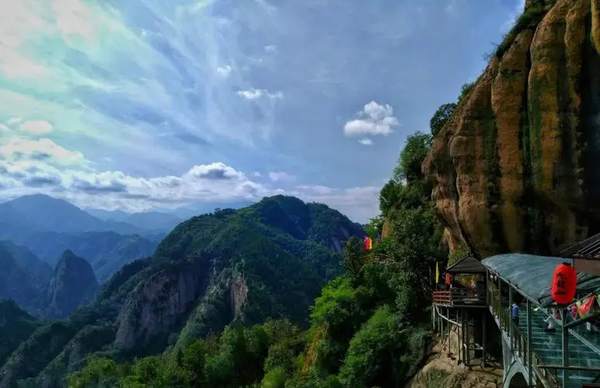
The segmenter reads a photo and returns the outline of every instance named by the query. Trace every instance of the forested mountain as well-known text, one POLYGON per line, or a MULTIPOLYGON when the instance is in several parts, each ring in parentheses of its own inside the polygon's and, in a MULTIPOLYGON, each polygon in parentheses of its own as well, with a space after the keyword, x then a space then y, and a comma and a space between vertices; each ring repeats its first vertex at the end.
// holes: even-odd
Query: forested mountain
POLYGON ((64 318, 79 306, 89 303, 95 298, 99 286, 90 264, 84 259, 76 256, 69 250, 62 253, 54 269, 47 264, 40 261, 35 255, 25 248, 8 241, 0 241, 0 299, 13 299, 21 308, 38 317, 49 318, 64 318))
MULTIPOLYGON (((429 352, 430 336, 427 308, 430 293, 427 274, 437 259, 446 262, 441 244, 442 228, 436 217, 430 195, 431 187, 421 171, 421 164, 430 150, 431 136, 417 133, 409 137, 392 179, 381 192, 381 217, 374 218, 366 229, 373 239, 382 234, 386 237, 375 242, 373 250, 365 251, 358 226, 344 221, 344 217, 322 205, 304 205, 300 201, 283 197, 268 198, 255 205, 237 212, 221 211, 210 217, 197 217, 179 226, 159 246, 153 260, 166 263, 193 255, 200 258, 185 266, 169 267, 152 281, 133 292, 119 314, 116 341, 122 349, 152 343, 147 334, 160 328, 142 326, 136 318, 139 310, 145 316, 166 306, 182 306, 182 298, 169 291, 155 303, 151 303, 150 290, 159 288, 171 278, 171 284, 189 285, 198 265, 198 274, 208 271, 216 274, 214 286, 191 313, 181 332, 164 353, 138 359, 133 364, 123 363, 112 353, 98 354, 87 360, 84 370, 70 375, 68 380, 73 387, 127 386, 180 387, 399 387, 417 371, 419 364, 429 352), (301 262, 309 263, 315 275, 337 276, 324 287, 310 309, 308 329, 303 325, 301 304, 305 303, 313 281, 301 262), (320 248, 325 243, 332 249, 344 246, 343 272, 338 270, 332 257, 320 248), (241 244, 246 247, 240 260, 223 261, 223 257, 235 257, 241 244), (235 263, 232 271, 224 271, 219 264, 226 262, 235 263), (224 317, 234 317, 233 321, 220 333, 218 329, 228 322, 224 317), (282 317, 286 319, 261 321, 267 317, 282 317), (201 246, 211 247, 209 251, 198 251, 201 246), (291 258, 286 252, 299 252, 291 258), (341 246, 345 236, 352 236, 341 246), (383 232, 383 219, 388 227, 383 232)), ((156 263, 134 262, 140 270, 124 268, 123 273, 143 273, 156 263)), ((113 277, 121 292, 133 287, 113 277)), ((109 282, 103 293, 106 298, 111 292, 109 282)), ((188 285, 179 289, 192 290, 188 285)))
POLYGON ((184 351, 196 338, 219 331, 232 322, 248 325, 261 323, 270 318, 286 318, 299 325, 307 325, 308 308, 326 281, 340 274, 342 256, 339 250, 350 237, 362 238, 364 234, 360 227, 337 212, 323 205, 305 203, 293 197, 275 196, 241 210, 226 209, 193 218, 177 226, 161 243, 152 258, 135 261, 123 267, 104 284, 95 303, 77 311, 64 322, 51 322, 39 330, 14 352, 0 370, 0 387, 18 380, 33 386, 53 386, 62 384, 65 372, 72 372, 87 354, 100 351, 112 357, 129 357, 160 352, 170 346, 184 351), (24 360, 35 355, 37 361, 34 366, 24 360), (74 347, 81 350, 73 353, 74 347))

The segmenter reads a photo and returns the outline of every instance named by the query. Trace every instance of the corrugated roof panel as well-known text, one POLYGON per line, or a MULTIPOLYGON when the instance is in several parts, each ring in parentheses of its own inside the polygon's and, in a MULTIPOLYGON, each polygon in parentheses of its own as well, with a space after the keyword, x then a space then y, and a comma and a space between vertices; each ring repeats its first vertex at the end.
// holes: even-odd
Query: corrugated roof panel
MULTIPOLYGON (((487 258, 482 261, 483 265, 500 276, 531 299, 536 301, 541 305, 546 305, 552 303, 550 296, 550 291, 553 274, 556 266, 564 262, 571 263, 571 260, 559 257, 540 256, 524 254, 504 254, 487 258)), ((593 275, 579 272, 577 276, 577 290, 583 294, 587 294, 591 292, 596 293, 600 292, 600 277, 593 275)))

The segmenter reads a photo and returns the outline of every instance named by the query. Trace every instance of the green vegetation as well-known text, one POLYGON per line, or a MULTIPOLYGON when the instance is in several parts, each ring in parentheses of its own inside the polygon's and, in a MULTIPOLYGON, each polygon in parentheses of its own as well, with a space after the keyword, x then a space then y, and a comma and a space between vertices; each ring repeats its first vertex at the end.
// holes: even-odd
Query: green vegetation
MULTIPOLYGON (((151 370, 159 370, 153 363, 169 365, 169 370, 161 371, 153 384, 196 384, 191 376, 179 376, 184 364, 174 366, 169 360, 179 360, 200 339, 216 338, 224 344, 206 359, 215 361, 203 373, 214 381, 233 386, 267 377, 266 383, 276 386, 282 378, 288 379, 296 369, 297 358, 305 343, 303 330, 310 326, 308 310, 326 282, 342 274, 343 247, 349 237, 364 238, 362 227, 325 205, 304 203, 293 197, 275 196, 241 210, 224 209, 193 218, 179 225, 162 241, 153 257, 134 261, 117 271, 104 285, 94 303, 76 310, 64 321, 34 322, 32 328, 14 337, 14 343, 2 341, 4 362, 0 366, 0 385, 31 387, 65 385, 65 375, 75 373, 87 364, 80 381, 96 376, 108 387, 127 382, 128 386, 140 386, 151 370), (256 374, 228 378, 226 364, 238 349, 233 342, 240 329, 248 346, 260 346, 251 359, 269 366, 264 372, 261 365, 256 374), (275 341, 270 333, 263 342, 264 334, 256 338, 243 327, 256 329, 270 319, 286 320, 299 335, 297 342, 275 341), (173 313, 169 300, 174 294, 191 301, 173 313), (116 340, 123 337, 134 339, 122 345, 116 340), (269 354, 270 343, 276 345, 269 354), (275 361, 287 357, 288 361, 275 361)), ((246 368, 234 362, 228 366, 235 371, 246 368)))
POLYGON ((498 59, 501 59, 508 50, 520 32, 526 29, 534 29, 543 18, 544 16, 553 5, 543 6, 531 7, 522 13, 516 21, 513 27, 504 38, 502 42, 498 46, 495 54, 498 59))
POLYGON ((436 111, 430 121, 431 134, 435 137, 444 126, 452 115, 457 105, 454 103, 448 103, 440 106, 436 111))
POLYGON ((7 357, 18 347, 20 343, 26 340, 42 323, 31 316, 19 308, 15 302, 11 300, 0 300, 0 365, 3 364, 7 357))
POLYGON ((447 103, 440 106, 436 111, 432 117, 430 121, 430 126, 431 134, 434 138, 447 123, 460 103, 468 96, 474 88, 477 82, 472 82, 463 84, 461 88, 461 92, 458 98, 457 103, 447 103))
MULTIPOLYGON (((431 137, 417 132, 408 139, 395 172, 395 179, 402 177, 403 181, 391 180, 381 192, 383 216, 374 218, 367 227, 367 233, 373 237, 380 234, 384 217, 390 224, 391 238, 376 240, 372 251, 364 251, 360 235, 350 238, 344 246, 343 272, 326 284, 310 309, 309 327, 304 331, 290 319, 267 320, 265 324, 234 321, 218 334, 211 334, 207 324, 211 309, 204 303, 190 320, 204 329, 185 327, 176 346, 159 355, 136 359, 131 363, 119 363, 108 357, 90 357, 86 367, 68 377, 70 387, 317 387, 402 386, 415 372, 429 350, 430 334, 427 322, 430 291, 426 273, 442 258, 438 248, 441 232, 429 195, 430 189, 420 170, 420 165, 429 150, 431 137)), ((232 273, 243 274, 253 294, 264 295, 266 303, 255 305, 254 309, 290 309, 289 302, 299 303, 299 289, 306 289, 307 285, 291 286, 295 279, 311 279, 311 272, 304 273, 293 263, 296 256, 313 264, 327 265, 330 259, 317 248, 321 244, 297 245, 308 236, 319 241, 313 233, 316 229, 329 238, 338 234, 326 233, 327 221, 314 225, 315 216, 310 214, 321 207, 309 205, 307 209, 284 197, 274 197, 239 213, 226 215, 227 221, 190 220, 191 224, 203 223, 212 231, 212 255, 232 255, 231 246, 245 246, 244 260, 232 265, 232 273), (227 236, 228 245, 214 244, 221 236, 227 236), (240 219, 260 221, 239 225, 240 219), (285 294, 288 305, 278 298, 277 294, 285 294), (265 279, 274 276, 280 279, 266 283, 265 279), (258 236, 269 236, 268 243, 258 236), (282 260, 288 267, 277 267, 282 260), (288 258, 285 252, 296 252, 288 258), (315 262, 313 255, 322 258, 315 262)), ((208 233, 182 224, 168 237, 159 249, 163 256, 169 251, 189 255, 194 253, 194 238, 185 237, 194 232, 196 238, 203 238, 208 233)), ((217 301, 224 283, 217 283, 212 298, 217 301)), ((296 314, 282 314, 299 318, 296 314)))

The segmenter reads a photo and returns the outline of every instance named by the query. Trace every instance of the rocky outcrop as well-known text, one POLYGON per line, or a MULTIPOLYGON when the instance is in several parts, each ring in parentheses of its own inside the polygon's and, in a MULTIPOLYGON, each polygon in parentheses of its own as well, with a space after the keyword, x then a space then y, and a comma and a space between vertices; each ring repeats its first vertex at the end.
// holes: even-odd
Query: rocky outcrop
POLYGON ((593 165, 600 155, 600 58, 598 49, 600 40, 598 0, 528 0, 526 10, 502 44, 471 92, 459 104, 452 117, 434 140, 431 153, 423 163, 423 171, 434 183, 432 197, 446 226, 445 238, 451 250, 467 247, 481 257, 503 252, 551 253, 559 245, 581 239, 590 233, 600 231, 600 208, 596 199, 600 193, 600 171, 593 165))
POLYGON ((184 265, 161 270, 139 284, 128 297, 119 315, 117 322, 118 328, 114 345, 123 350, 128 350, 145 347, 152 341, 157 343, 166 342, 168 335, 182 326, 193 307, 200 293, 205 291, 207 284, 207 275, 211 272, 209 269, 201 270, 201 266, 199 262, 195 265, 184 265))
POLYGON ((231 308, 235 319, 240 318, 242 314, 242 309, 248 299, 248 286, 245 279, 238 275, 233 279, 230 292, 231 308))
POLYGON ((46 316, 54 318, 64 318, 80 306, 90 303, 95 297, 99 289, 99 285, 90 264, 85 259, 75 256, 72 251, 68 250, 63 253, 50 280, 47 293, 46 316))

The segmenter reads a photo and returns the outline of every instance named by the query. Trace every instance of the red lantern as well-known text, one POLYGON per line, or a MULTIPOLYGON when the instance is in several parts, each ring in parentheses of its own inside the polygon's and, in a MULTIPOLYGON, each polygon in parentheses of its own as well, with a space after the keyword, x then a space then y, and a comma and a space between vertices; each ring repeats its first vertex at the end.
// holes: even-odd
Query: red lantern
POLYGON ((445 279, 445 284, 447 285, 451 285, 453 276, 451 274, 447 273, 446 272, 445 279))
POLYGON ((577 276, 575 271, 571 265, 567 263, 562 263, 556 267, 553 277, 551 291, 551 298, 558 304, 565 305, 571 303, 575 295, 577 282, 577 276))

